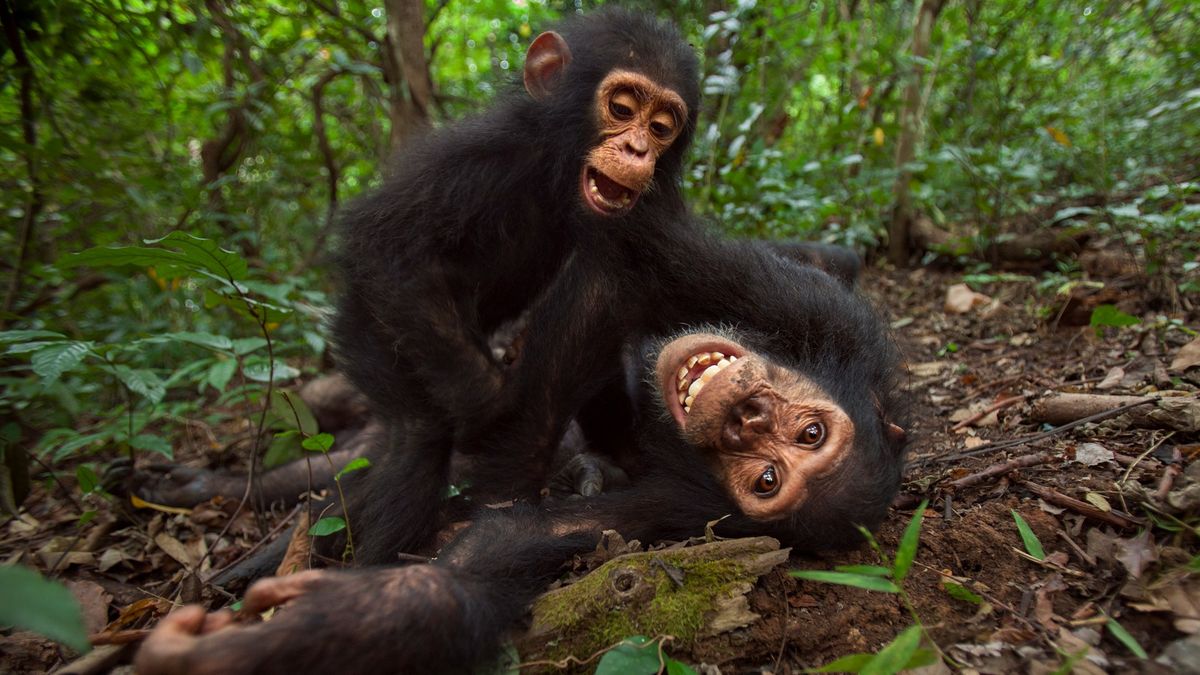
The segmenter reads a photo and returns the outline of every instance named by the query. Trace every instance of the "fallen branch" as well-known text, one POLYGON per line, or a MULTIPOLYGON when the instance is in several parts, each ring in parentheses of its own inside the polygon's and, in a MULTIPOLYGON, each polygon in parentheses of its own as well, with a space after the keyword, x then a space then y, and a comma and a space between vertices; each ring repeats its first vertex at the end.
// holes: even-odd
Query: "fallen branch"
POLYGON ((1189 433, 1200 431, 1200 399, 1194 396, 1145 397, 1095 394, 1057 393, 1044 397, 1035 403, 1030 413, 1032 420, 1054 424, 1061 424, 1106 411, 1145 402, 1155 402, 1152 407, 1130 412, 1123 421, 1126 427, 1141 428, 1160 428, 1189 433))
POLYGON ((1135 407, 1158 401, 1157 396, 1137 401, 1081 419, 1063 425, 1050 430, 1011 440, 986 444, 965 452, 939 457, 928 457, 917 461, 908 468, 923 466, 930 463, 943 463, 976 456, 996 450, 1018 446, 1052 437, 1088 423, 1101 421, 1120 414, 1125 411, 1135 407))
POLYGON ((1145 520, 1115 509, 1105 511, 1089 503, 1063 494, 1051 488, 1028 481, 1024 479, 1021 484, 1048 503, 1072 510, 1082 515, 1125 529, 1147 524, 1145 520))
POLYGON ((1025 399, 1024 395, 1019 395, 1000 400, 983 410, 959 422, 952 427, 950 431, 955 432, 973 425, 987 416, 992 413, 1022 401, 1025 399))
POLYGON ((1042 452, 1015 458, 1008 461, 992 465, 978 472, 948 483, 946 487, 955 490, 975 485, 988 479, 1009 473, 1017 469, 1043 464, 1052 460, 1053 456, 1049 453, 1042 452))

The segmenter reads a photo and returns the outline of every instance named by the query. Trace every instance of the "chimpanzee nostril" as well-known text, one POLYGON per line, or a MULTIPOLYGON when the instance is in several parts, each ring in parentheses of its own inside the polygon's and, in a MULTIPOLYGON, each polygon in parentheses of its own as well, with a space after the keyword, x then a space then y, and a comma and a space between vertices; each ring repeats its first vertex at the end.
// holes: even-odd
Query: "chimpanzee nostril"
POLYGON ((738 449, 745 445, 752 444, 756 437, 769 433, 772 429, 773 425, 771 400, 767 397, 751 396, 731 406, 722 429, 722 436, 728 446, 732 449, 738 449))

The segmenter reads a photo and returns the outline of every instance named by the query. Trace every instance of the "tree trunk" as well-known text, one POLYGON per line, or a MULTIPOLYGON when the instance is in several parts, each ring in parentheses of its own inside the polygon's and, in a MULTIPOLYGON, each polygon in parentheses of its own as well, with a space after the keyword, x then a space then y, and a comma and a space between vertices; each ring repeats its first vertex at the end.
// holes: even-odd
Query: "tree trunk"
POLYGON ((390 107, 389 114, 391 125, 389 138, 392 149, 397 148, 410 133, 428 124, 428 112, 432 99, 432 85, 424 48, 424 3, 419 0, 385 0, 387 37, 385 43, 384 65, 386 78, 390 86, 390 107))
POLYGON ((943 0, 922 0, 916 16, 913 33, 911 53, 914 61, 912 75, 905 88, 896 159, 898 174, 893 188, 894 204, 891 219, 888 227, 889 249, 889 259, 894 265, 902 266, 908 263, 910 256, 910 233, 913 217, 909 184, 912 178, 911 170, 906 167, 912 162, 921 139, 921 121, 924 113, 921 93, 924 70, 923 63, 928 53, 933 24, 943 5, 943 0))

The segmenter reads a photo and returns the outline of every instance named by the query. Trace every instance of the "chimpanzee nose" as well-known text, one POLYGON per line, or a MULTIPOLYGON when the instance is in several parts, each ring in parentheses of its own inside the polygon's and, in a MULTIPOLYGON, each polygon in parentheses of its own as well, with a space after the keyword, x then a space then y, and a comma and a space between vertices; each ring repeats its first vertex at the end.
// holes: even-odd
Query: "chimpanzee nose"
POLYGON ((758 437, 771 433, 773 426, 772 404, 769 398, 761 396, 751 396, 731 406, 722 429, 723 440, 728 448, 736 451, 746 449, 754 445, 758 437))
POLYGON ((626 138, 625 145, 625 153, 635 158, 640 159, 644 158, 647 154, 649 150, 649 143, 643 136, 633 133, 626 138))

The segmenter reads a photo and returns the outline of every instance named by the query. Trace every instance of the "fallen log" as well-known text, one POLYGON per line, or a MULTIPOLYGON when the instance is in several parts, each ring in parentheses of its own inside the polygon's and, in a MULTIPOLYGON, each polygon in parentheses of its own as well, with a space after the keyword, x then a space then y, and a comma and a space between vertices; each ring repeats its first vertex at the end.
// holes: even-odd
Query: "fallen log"
POLYGON ((1110 423, 1123 428, 1146 428, 1165 429, 1188 433, 1200 432, 1200 398, 1194 395, 1175 396, 1158 394, 1151 396, 1132 396, 1068 393, 1054 393, 1040 399, 1033 404, 1030 415, 1033 420, 1056 425, 1064 424, 1123 406, 1137 405, 1112 419, 1110 423))

